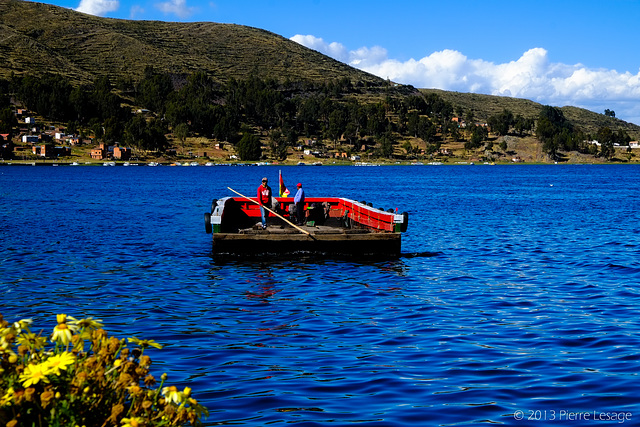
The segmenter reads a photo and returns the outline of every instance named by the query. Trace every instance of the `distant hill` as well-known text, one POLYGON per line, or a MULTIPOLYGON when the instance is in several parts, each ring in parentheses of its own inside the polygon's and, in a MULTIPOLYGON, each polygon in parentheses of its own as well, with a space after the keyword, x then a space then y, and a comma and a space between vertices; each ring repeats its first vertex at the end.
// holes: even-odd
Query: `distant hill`
MULTIPOLYGON (((279 80, 319 82, 348 78, 352 82, 371 88, 385 86, 387 82, 381 78, 354 68, 276 34, 260 29, 238 25, 206 22, 190 23, 176 23, 156 21, 136 21, 102 18, 51 5, 20 0, 0 0, 0 78, 8 79, 13 72, 17 75, 53 73, 68 77, 75 84, 91 83, 98 77, 107 76, 114 81, 118 79, 135 82, 141 79, 147 66, 178 76, 186 76, 196 71, 205 71, 214 81, 223 82, 232 78, 243 79, 252 75, 262 78, 270 77, 279 80)), ((483 120, 506 109, 529 118, 537 117, 542 105, 529 100, 428 89, 422 89, 422 93, 436 93, 454 105, 474 112, 476 119, 483 120)), ((640 126, 575 107, 563 107, 564 116, 586 132, 595 132, 600 126, 608 126, 613 130, 626 130, 633 139, 640 139, 640 126)), ((397 93, 415 93, 415 88, 402 85, 397 93)), ((368 94, 361 94, 363 101, 368 94)))
MULTIPOLYGON (((488 95, 445 91, 437 89, 420 89, 424 94, 435 93, 452 104, 460 107, 466 111, 472 111, 476 119, 485 121, 491 116, 501 113, 505 108, 509 110, 515 115, 520 114, 526 118, 537 118, 544 105, 525 99, 488 95)), ((594 134, 599 128, 607 126, 613 130, 625 130, 631 138, 636 139, 640 138, 640 126, 619 119, 576 107, 566 106, 561 108, 566 118, 585 132, 594 134)))

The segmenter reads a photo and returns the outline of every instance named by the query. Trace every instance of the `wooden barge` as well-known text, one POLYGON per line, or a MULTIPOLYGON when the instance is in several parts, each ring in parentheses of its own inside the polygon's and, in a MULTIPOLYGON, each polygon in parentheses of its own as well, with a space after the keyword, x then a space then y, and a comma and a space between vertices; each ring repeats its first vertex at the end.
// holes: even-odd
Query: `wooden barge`
POLYGON ((401 235, 407 228, 409 215, 405 212, 398 215, 397 210, 386 210, 375 208, 365 202, 359 202, 343 198, 325 197, 310 197, 305 200, 306 223, 302 224, 294 224, 294 207, 293 198, 281 197, 273 197, 272 212, 267 220, 267 229, 262 229, 260 208, 256 198, 242 197, 227 197, 212 202, 211 213, 205 213, 205 230, 213 235, 213 253, 220 255, 299 254, 319 254, 332 256, 361 257, 399 257, 401 252, 401 235))

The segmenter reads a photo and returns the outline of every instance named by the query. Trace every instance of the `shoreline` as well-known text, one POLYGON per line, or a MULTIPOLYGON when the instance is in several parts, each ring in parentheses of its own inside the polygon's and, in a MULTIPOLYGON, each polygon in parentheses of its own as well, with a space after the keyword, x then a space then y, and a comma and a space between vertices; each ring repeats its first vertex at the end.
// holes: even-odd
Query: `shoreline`
POLYGON ((484 162, 480 163, 476 162, 416 162, 403 161, 391 162, 337 162, 317 164, 308 163, 298 164, 291 162, 215 162, 208 162, 204 163, 196 162, 161 162, 151 161, 117 162, 113 161, 95 162, 83 162, 85 163, 62 161, 22 160, 2 161, 0 163, 0 167, 21 166, 44 167, 42 166, 57 167, 135 167, 141 166, 186 167, 243 166, 262 166, 301 167, 305 166, 312 167, 350 166, 359 167, 400 166, 428 166, 432 167, 441 166, 521 166, 525 165, 530 166, 534 165, 541 166, 546 165, 550 166, 567 165, 640 165, 640 162, 523 162, 496 162, 492 163, 484 162))

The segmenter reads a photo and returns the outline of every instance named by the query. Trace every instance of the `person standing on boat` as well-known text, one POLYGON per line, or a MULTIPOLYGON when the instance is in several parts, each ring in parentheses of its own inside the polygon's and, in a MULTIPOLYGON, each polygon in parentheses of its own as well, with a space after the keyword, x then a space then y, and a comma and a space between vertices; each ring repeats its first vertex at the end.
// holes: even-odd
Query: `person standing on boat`
POLYGON ((305 194, 301 183, 297 183, 297 191, 294 197, 294 202, 296 209, 296 215, 298 224, 303 224, 305 219, 304 214, 305 194))
POLYGON ((262 228, 266 229, 267 225, 266 220, 269 214, 265 207, 269 208, 271 207, 272 191, 268 184, 268 178, 264 177, 261 184, 257 190, 257 199, 260 205, 262 228))

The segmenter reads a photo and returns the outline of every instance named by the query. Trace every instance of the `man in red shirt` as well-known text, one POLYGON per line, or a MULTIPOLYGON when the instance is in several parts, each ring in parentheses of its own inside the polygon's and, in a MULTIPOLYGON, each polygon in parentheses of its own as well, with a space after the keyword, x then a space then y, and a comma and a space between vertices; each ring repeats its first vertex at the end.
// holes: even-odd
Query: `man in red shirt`
POLYGON ((261 184, 257 190, 257 199, 260 204, 262 226, 263 230, 267 228, 266 219, 269 214, 267 210, 264 207, 270 208, 271 206, 272 191, 268 184, 268 178, 264 177, 261 184))

